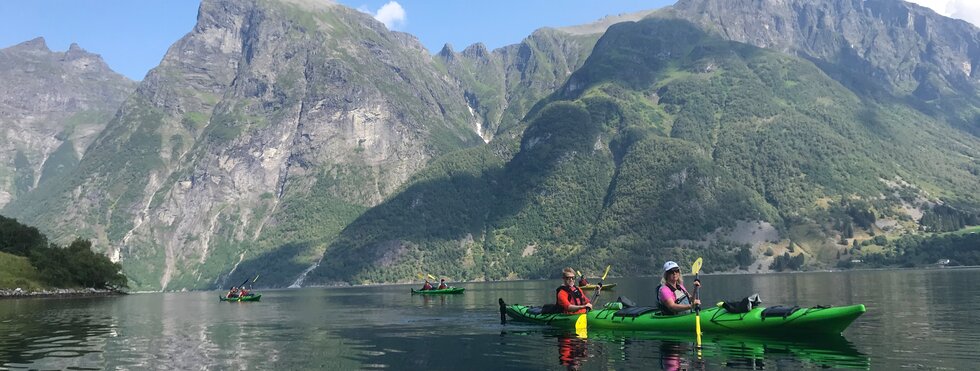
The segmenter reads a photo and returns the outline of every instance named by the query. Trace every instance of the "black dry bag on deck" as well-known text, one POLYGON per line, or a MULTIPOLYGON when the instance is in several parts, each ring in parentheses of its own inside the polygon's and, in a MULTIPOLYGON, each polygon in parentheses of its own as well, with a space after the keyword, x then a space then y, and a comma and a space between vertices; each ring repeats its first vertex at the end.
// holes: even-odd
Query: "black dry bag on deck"
POLYGON ((722 307, 729 313, 745 313, 749 312, 753 308, 758 306, 763 302, 757 293, 750 296, 738 301, 727 301, 722 304, 722 307))

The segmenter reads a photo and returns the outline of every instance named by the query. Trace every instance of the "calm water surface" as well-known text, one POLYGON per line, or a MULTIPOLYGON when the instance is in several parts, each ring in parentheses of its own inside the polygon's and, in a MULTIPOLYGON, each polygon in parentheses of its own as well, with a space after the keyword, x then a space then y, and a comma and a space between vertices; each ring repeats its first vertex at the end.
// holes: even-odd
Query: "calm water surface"
MULTIPOLYGON (((572 369, 799 369, 803 368, 912 369, 976 369, 980 361, 977 343, 980 338, 980 284, 980 268, 754 275, 703 275, 702 299, 707 303, 759 293, 767 305, 788 304, 805 306, 865 303, 868 309, 840 338, 786 340, 705 335, 702 361, 693 351, 693 336, 646 333, 618 333, 589 331, 587 339, 536 326, 499 322, 497 297, 512 303, 538 304, 553 301, 557 280, 462 284, 467 290, 464 295, 432 297, 410 295, 408 286, 348 288, 313 288, 264 292, 261 303, 219 303, 216 292, 144 294, 107 298, 1 300, 0 305, 0 368, 19 369, 418 369, 430 370, 572 369)), ((624 294, 640 304, 652 304, 655 278, 608 279, 618 284, 614 291, 603 291, 600 303, 624 294)))

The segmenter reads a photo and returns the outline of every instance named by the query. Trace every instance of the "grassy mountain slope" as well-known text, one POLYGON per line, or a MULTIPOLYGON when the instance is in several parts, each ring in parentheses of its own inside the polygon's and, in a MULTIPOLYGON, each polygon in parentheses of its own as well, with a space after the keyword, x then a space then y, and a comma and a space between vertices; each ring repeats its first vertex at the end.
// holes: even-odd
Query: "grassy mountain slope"
POLYGON ((864 96, 835 81, 811 62, 709 35, 683 20, 650 19, 612 26, 598 43, 589 59, 557 93, 532 110, 516 156, 505 164, 478 161, 489 149, 476 149, 458 153, 385 203, 362 215, 329 247, 311 283, 407 281, 419 272, 438 272, 460 280, 550 276, 564 264, 596 269, 611 262, 629 273, 656 273, 657 261, 703 256, 712 260, 711 270, 730 269, 747 263, 739 258, 744 246, 723 237, 740 221, 765 221, 776 225, 784 236, 813 232, 818 242, 806 245, 809 258, 826 258, 818 241, 840 235, 835 226, 855 222, 857 208, 884 218, 908 218, 906 206, 917 197, 956 203, 961 208, 977 208, 980 182, 976 168, 980 145, 975 138, 961 136, 950 124, 905 106, 901 101, 864 96))

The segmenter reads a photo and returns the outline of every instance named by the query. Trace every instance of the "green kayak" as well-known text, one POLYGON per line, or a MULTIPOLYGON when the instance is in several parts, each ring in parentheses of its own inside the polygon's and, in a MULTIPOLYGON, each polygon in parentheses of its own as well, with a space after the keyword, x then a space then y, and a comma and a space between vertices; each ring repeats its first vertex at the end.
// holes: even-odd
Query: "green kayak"
MULTIPOLYGON (((806 308, 777 306, 768 308, 758 307, 744 313, 729 313, 720 306, 701 310, 701 328, 703 334, 736 333, 771 335, 787 335, 803 333, 814 334, 839 334, 867 310, 863 304, 838 307, 816 307, 806 308)), ((602 309, 592 310, 587 314, 588 328, 595 329, 638 331, 680 332, 692 331, 695 327, 695 314, 662 315, 653 307, 632 307, 623 309, 602 309)), ((554 314, 540 313, 541 307, 532 307, 521 305, 507 305, 500 299, 501 311, 516 321, 544 324, 565 329, 573 328, 579 315, 554 314)))
POLYGON ((222 301, 236 302, 247 301, 259 301, 262 295, 260 294, 251 294, 240 297, 234 297, 230 298, 225 295, 219 295, 219 300, 222 301))
POLYGON ((450 287, 445 289, 441 289, 421 290, 411 289, 412 294, 426 294, 424 295, 433 294, 460 294, 464 292, 465 288, 454 287, 450 287))

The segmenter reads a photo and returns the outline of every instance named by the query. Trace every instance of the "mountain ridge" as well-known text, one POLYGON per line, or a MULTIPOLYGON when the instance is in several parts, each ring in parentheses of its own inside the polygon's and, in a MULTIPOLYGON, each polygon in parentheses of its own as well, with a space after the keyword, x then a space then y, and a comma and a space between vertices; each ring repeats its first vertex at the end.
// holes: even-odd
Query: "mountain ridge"
POLYGON ((73 168, 84 154, 88 146, 105 126, 120 103, 136 87, 134 82, 111 70, 98 54, 89 53, 73 42, 65 52, 54 52, 49 49, 43 36, 0 50, 0 81, 5 81, 0 88, 0 136, 4 139, 0 145, 0 208, 33 189, 41 183, 73 168))

